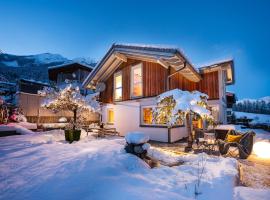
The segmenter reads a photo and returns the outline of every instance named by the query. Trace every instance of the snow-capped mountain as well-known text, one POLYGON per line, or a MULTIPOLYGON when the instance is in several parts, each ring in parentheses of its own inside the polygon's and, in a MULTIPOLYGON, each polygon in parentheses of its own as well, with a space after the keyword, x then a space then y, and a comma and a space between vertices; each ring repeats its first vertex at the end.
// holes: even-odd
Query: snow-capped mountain
POLYGON ((0 67, 31 67, 49 64, 50 65, 61 64, 70 60, 58 54, 44 53, 43 54, 29 55, 24 56, 20 56, 9 54, 0 54, 0 67))
POLYGON ((66 58, 59 54, 45 53, 33 55, 23 55, 21 56, 9 54, 5 54, 1 53, 0 56, 0 71, 1 75, 5 77, 8 81, 13 82, 20 78, 33 79, 35 80, 46 81, 48 80, 48 72, 47 68, 53 66, 60 65, 65 63, 74 61, 93 66, 95 65, 90 58, 77 58, 73 60, 66 58))
POLYGON ((93 58, 85 57, 80 57, 72 59, 72 61, 79 62, 79 63, 89 65, 94 67, 96 63, 95 60, 91 59, 93 58))

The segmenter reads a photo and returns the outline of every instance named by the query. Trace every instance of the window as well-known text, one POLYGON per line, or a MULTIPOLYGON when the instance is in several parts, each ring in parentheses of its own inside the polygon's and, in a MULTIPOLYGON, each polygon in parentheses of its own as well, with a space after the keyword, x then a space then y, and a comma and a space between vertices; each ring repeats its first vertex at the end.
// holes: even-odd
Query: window
POLYGON ((114 110, 111 108, 109 108, 108 111, 108 121, 107 119, 108 124, 113 124, 114 122, 114 110))
POLYGON ((131 68, 131 97, 138 97, 142 96, 142 83, 143 85, 142 80, 142 65, 141 63, 136 65, 131 68))
POLYGON ((143 124, 152 124, 153 122, 153 115, 152 117, 153 111, 151 107, 145 107, 147 108, 143 108, 143 124))
POLYGON ((114 76, 114 100, 122 100, 122 72, 120 71, 121 72, 117 72, 114 76))
MULTIPOLYGON (((146 125, 153 126, 162 126, 166 127, 168 125, 164 122, 165 123, 157 123, 154 121, 154 117, 153 116, 154 108, 157 106, 153 105, 148 105, 150 106, 142 106, 141 109, 141 125, 143 125, 148 126, 146 125)), ((177 120, 176 125, 176 126, 180 126, 184 125, 183 121, 179 120, 177 120)))

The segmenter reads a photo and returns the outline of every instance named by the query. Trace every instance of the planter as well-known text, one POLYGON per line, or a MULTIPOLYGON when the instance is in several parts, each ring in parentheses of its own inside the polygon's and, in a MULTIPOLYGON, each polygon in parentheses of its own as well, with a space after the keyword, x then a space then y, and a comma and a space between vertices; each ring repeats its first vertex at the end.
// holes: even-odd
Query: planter
POLYGON ((80 139, 81 134, 81 130, 65 130, 65 140, 71 143, 74 141, 79 141, 80 139))

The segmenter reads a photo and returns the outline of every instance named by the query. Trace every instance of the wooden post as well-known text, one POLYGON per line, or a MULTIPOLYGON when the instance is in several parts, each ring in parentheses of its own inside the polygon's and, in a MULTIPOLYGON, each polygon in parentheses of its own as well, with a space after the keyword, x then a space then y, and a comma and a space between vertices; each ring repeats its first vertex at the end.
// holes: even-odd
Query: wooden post
POLYGON ((192 120, 191 120, 192 118, 190 113, 187 113, 186 118, 186 123, 188 135, 188 144, 186 148, 185 147, 185 151, 187 151, 187 152, 192 150, 193 139, 192 132, 192 120))
POLYGON ((73 126, 73 130, 75 130, 76 126, 77 110, 78 109, 74 109, 73 112, 74 116, 73 114, 74 125, 73 126))

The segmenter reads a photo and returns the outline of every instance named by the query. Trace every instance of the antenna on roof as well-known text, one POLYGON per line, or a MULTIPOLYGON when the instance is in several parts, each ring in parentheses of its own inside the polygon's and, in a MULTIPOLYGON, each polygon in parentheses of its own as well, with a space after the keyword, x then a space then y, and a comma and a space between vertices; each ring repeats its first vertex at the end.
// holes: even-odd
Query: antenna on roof
POLYGON ((104 82, 99 82, 96 86, 96 91, 99 92, 103 92, 106 88, 106 86, 104 82))

